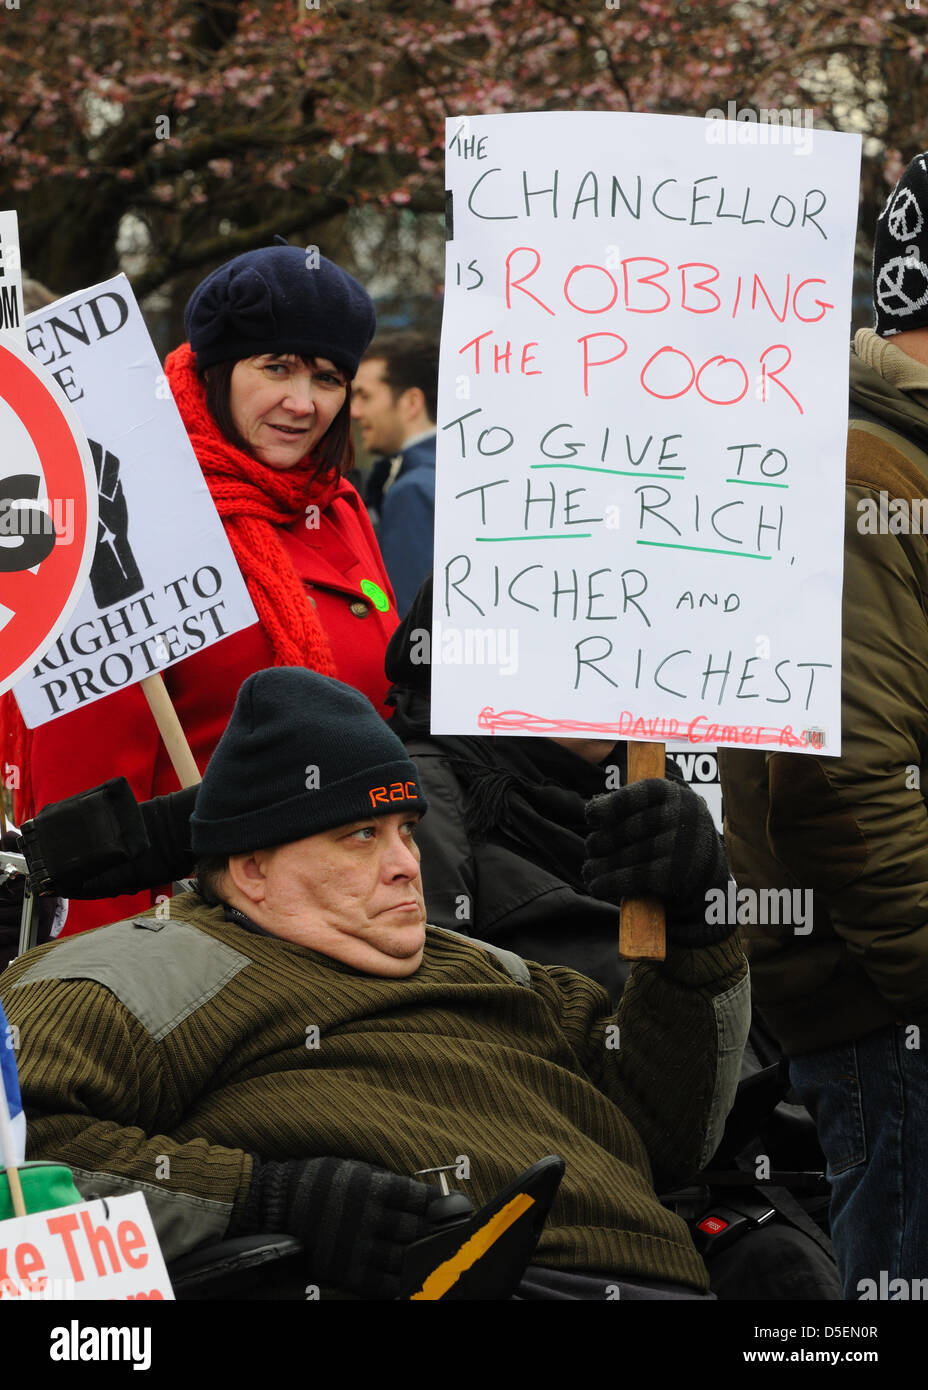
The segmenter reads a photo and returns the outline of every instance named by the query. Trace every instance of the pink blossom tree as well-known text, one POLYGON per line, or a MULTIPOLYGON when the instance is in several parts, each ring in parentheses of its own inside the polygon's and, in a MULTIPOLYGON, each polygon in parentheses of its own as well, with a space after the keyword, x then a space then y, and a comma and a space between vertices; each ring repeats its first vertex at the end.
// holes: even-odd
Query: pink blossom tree
POLYGON ((18 208, 26 265, 60 293, 100 279, 117 269, 117 235, 128 213, 148 231, 148 252, 134 282, 141 295, 281 233, 316 241, 348 210, 369 205, 421 214, 443 207, 443 128, 446 115, 536 109, 607 109, 699 115, 727 105, 813 108, 817 125, 859 130, 866 136, 861 227, 870 230, 891 179, 926 141, 928 7, 863 0, 677 0, 379 0, 84 0, 78 5, 0 2, 0 46, 6 79, 0 99, 0 206, 18 208))

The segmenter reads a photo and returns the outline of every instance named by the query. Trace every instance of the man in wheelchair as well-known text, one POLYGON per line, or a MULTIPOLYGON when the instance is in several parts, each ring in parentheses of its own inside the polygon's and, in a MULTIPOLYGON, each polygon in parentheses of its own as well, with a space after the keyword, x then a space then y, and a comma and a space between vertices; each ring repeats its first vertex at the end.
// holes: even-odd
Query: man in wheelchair
POLYGON ((407 1247, 429 1233, 434 1189, 414 1175, 453 1160, 470 1172, 465 1188, 478 1206, 544 1153, 560 1153, 567 1169, 519 1295, 541 1298, 661 1298, 709 1298, 707 1273, 683 1221, 660 1204, 655 1191, 695 1174, 713 1153, 734 1095, 749 1018, 748 972, 734 926, 706 922, 705 894, 728 881, 724 856, 704 802, 684 785, 647 780, 596 798, 588 805, 587 882, 600 896, 657 893, 667 906, 667 960, 636 963, 615 1013, 600 985, 566 968, 529 964, 499 948, 426 925, 414 825, 426 810, 413 761, 364 696, 339 682, 300 668, 274 668, 248 678, 198 791, 191 824, 199 887, 139 917, 31 950, 0 975, 0 995, 10 1023, 20 1028, 19 1070, 33 1156, 67 1163, 84 1195, 144 1192, 167 1260, 222 1237, 265 1231, 289 1232, 303 1241, 309 1277, 325 1288, 370 1299, 396 1297, 407 1247))

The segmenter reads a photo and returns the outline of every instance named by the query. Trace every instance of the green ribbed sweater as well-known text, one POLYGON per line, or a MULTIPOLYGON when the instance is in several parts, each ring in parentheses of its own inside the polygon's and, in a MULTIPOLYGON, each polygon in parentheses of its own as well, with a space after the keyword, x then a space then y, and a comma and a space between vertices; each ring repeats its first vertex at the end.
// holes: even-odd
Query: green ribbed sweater
POLYGON ((736 938, 698 951, 671 947, 664 965, 636 964, 615 1015, 599 985, 566 968, 530 965, 531 989, 514 982, 499 961, 472 941, 429 928, 423 965, 407 980, 370 976, 292 942, 248 932, 189 894, 171 902, 171 920, 120 924, 29 951, 0 976, 0 993, 9 1021, 20 1028, 19 1064, 31 1155, 72 1165, 82 1191, 145 1190, 168 1259, 223 1231, 248 1190, 252 1153, 276 1159, 329 1155, 359 1159, 405 1174, 468 1157, 471 1179, 461 1184, 478 1206, 536 1159, 553 1152, 567 1160, 565 1176, 533 1262, 539 1265, 671 1281, 705 1290, 708 1278, 683 1222, 660 1205, 653 1188, 691 1175, 702 1164, 724 1030, 719 1017, 741 1011, 747 966, 736 938))

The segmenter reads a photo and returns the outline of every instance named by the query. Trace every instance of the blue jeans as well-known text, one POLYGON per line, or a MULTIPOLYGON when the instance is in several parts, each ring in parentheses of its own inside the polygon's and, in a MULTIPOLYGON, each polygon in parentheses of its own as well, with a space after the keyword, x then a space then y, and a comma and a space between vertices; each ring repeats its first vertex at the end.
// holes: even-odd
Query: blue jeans
POLYGON ((922 1038, 912 1025, 894 1024, 844 1045, 790 1059, 790 1079, 812 1115, 826 1159, 831 1192, 831 1236, 846 1300, 858 1300, 864 1292, 875 1298, 893 1298, 902 1292, 900 1285, 889 1288, 892 1279, 906 1280, 909 1298, 925 1296, 908 1281, 928 1278, 928 1176, 928 1027, 922 1038))

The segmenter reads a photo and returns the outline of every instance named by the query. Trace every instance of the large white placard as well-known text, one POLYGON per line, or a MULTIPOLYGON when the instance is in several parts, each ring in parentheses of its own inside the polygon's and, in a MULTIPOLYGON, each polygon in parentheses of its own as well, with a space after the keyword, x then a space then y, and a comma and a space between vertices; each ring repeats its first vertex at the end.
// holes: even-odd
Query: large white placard
MULTIPOLYGON (((27 343, 34 357, 52 373, 77 412, 89 440, 97 477, 99 504, 98 536, 89 583, 65 630, 14 690, 27 726, 36 727, 163 669, 258 620, 127 278, 121 276, 64 298, 27 317, 27 343)), ((53 520, 66 543, 69 519, 65 509, 53 520)))
POLYGON ((859 136, 703 119, 595 113, 540 113, 451 119, 445 136, 451 217, 440 375, 432 676, 432 730, 437 733, 609 734, 629 738, 840 752, 840 619, 849 324, 860 156, 859 136))

